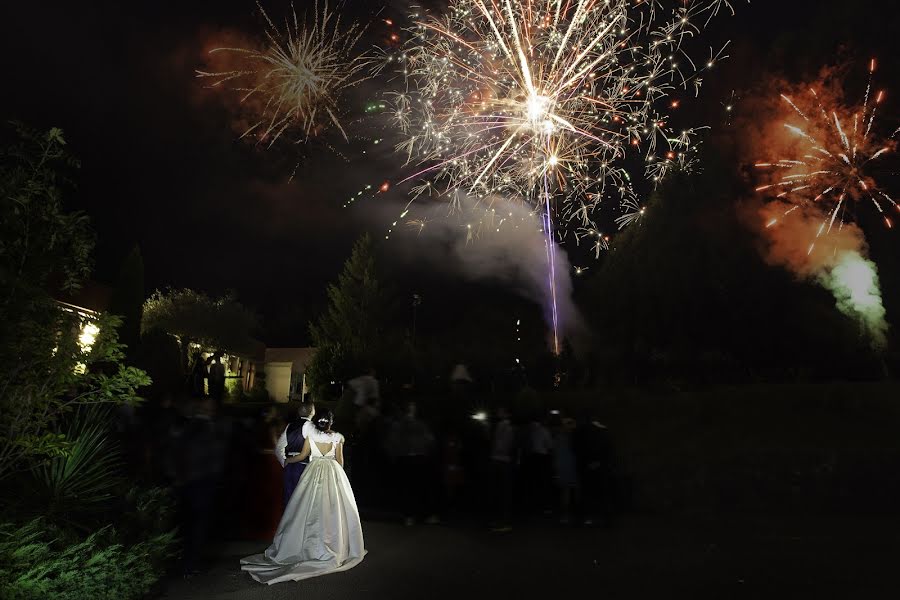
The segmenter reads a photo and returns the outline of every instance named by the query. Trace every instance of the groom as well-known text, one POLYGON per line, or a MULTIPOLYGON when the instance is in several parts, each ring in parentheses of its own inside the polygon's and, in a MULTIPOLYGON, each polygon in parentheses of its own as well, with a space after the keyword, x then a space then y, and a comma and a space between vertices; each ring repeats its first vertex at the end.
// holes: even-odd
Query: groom
POLYGON ((275 454, 284 469, 283 474, 283 507, 286 507, 308 463, 308 459, 301 462, 286 463, 287 457, 299 454, 304 446, 304 442, 311 432, 314 426, 311 420, 315 414, 315 409, 312 402, 302 402, 299 407, 295 420, 288 425, 276 444, 275 454))

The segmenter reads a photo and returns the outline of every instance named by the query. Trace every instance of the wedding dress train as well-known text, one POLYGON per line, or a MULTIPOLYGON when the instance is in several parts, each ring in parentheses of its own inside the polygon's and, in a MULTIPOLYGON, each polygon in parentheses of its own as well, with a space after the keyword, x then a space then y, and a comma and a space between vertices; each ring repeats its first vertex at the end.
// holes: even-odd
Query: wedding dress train
POLYGON ((343 468, 336 459, 336 447, 344 441, 340 433, 328 433, 315 430, 310 436, 310 461, 287 505, 271 546, 265 552, 242 559, 241 568, 261 583, 273 584, 285 581, 300 580, 352 568, 362 561, 366 553, 358 509, 352 489, 343 468), (332 445, 324 455, 317 444, 332 445))

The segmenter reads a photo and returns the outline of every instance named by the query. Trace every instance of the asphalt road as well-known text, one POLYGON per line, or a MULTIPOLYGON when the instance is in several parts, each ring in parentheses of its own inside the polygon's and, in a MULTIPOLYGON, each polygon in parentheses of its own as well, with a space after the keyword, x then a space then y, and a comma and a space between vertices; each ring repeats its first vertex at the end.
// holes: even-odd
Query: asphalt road
POLYGON ((601 599, 670 598, 792 598, 897 598, 900 585, 893 575, 900 552, 900 518, 768 517, 741 517, 725 518, 633 517, 622 520, 610 530, 557 527, 548 523, 524 527, 502 534, 469 527, 423 526, 407 528, 394 523, 363 522, 369 554, 361 565, 349 571, 303 581, 264 586, 239 571, 239 558, 263 550, 266 543, 233 542, 216 545, 211 569, 188 580, 169 580, 162 597, 172 600, 254 600, 309 598, 343 600, 365 598, 441 600, 445 598, 558 598, 561 593, 601 599))

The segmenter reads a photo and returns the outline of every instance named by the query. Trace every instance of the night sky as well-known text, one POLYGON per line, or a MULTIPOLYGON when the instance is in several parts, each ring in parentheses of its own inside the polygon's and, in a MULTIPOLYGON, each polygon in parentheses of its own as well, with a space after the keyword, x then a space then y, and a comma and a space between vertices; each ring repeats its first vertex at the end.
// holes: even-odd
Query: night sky
MULTIPOLYGON (((88 211, 97 234, 96 279, 113 281, 123 257, 138 243, 145 261, 147 291, 166 286, 187 286, 218 294, 228 289, 274 324, 290 310, 308 319, 324 302, 324 285, 335 278, 355 238, 364 230, 381 240, 405 200, 402 188, 341 208, 347 198, 366 186, 403 177, 402 159, 392 153, 390 142, 372 146, 372 139, 391 139, 378 117, 367 117, 351 126, 358 138, 335 144, 336 152, 320 142, 268 152, 238 140, 223 103, 193 75, 204 66, 205 51, 222 31, 261 32, 261 20, 253 0, 177 2, 5 2, 0 10, 0 34, 4 42, 0 115, 42 128, 60 127, 82 165, 71 207, 88 211), (301 162, 292 183, 286 182, 297 160, 301 162)), ((865 61, 872 55, 880 58, 878 81, 890 91, 880 117, 895 124, 898 119, 900 70, 897 60, 898 16, 893 2, 830 0, 733 0, 738 16, 720 18, 699 41, 700 50, 731 38, 730 57, 705 76, 699 99, 685 98, 685 113, 696 124, 724 127, 723 107, 734 91, 743 98, 769 73, 803 77, 836 60, 865 61)), ((422 288, 438 291, 464 285, 449 266, 441 268, 440 251, 423 250, 424 241, 406 229, 379 247, 387 265, 407 293, 422 288)), ((389 32, 381 19, 389 17, 402 24, 405 3, 374 0, 348 0, 346 10, 358 19, 371 21, 366 44, 383 44, 389 32)), ((383 79, 365 85, 347 100, 349 112, 362 116, 364 103, 386 86, 383 79)), ((290 6, 282 0, 264 2, 271 15, 282 15, 290 6)))

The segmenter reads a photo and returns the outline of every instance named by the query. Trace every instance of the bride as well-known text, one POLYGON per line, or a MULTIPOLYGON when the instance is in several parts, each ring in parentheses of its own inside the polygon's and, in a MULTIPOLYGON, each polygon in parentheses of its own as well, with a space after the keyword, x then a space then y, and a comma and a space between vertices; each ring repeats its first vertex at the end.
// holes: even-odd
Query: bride
POLYGON ((331 411, 326 409, 314 419, 315 427, 305 441, 301 453, 289 458, 287 462, 299 462, 310 456, 310 461, 287 505, 271 545, 265 552, 242 559, 241 568, 259 582, 270 584, 293 580, 300 580, 354 567, 363 560, 365 553, 361 524, 354 494, 343 468, 343 435, 331 430, 333 419, 331 411))

